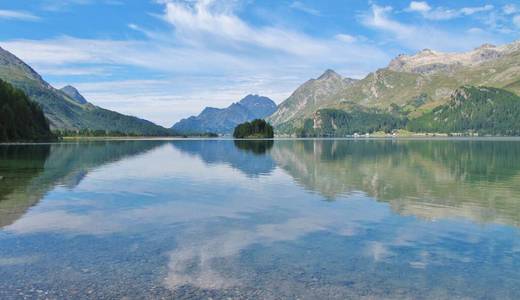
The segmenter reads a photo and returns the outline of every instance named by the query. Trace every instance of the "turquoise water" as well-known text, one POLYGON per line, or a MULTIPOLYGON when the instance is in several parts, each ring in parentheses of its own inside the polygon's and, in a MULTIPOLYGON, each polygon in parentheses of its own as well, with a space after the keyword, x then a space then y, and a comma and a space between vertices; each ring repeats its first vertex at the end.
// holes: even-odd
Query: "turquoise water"
POLYGON ((34 298, 69 299, 213 298, 306 299, 384 298, 389 299, 520 299, 520 141, 512 140, 308 140, 267 142, 212 140, 177 140, 173 141, 123 141, 70 143, 43 145, 0 146, 0 299, 34 298))

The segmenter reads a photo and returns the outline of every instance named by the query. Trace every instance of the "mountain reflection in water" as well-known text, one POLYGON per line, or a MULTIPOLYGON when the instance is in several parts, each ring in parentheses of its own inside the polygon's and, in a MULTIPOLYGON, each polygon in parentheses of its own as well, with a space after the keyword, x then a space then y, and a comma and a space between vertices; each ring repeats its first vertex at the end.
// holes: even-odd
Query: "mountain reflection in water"
POLYGON ((495 222, 519 226, 520 220, 520 141, 444 140, 399 140, 395 141, 379 140, 357 141, 307 140, 305 141, 289 141, 277 143, 271 154, 278 166, 284 169, 301 185, 308 189, 322 194, 326 199, 333 200, 345 194, 361 191, 379 201, 389 202, 392 208, 400 214, 413 215, 428 219, 451 217, 462 217, 479 222, 495 222))
POLYGON ((9 225, 24 214, 27 209, 34 205, 44 196, 46 192, 58 185, 62 185, 71 188, 75 187, 87 174, 91 170, 106 164, 144 153, 163 144, 163 142, 137 141, 121 141, 97 142, 87 142, 52 144, 18 145, 0 145, 0 195, 0 228, 9 225))
MULTIPOLYGON (((270 141, 182 140, 169 142, 177 150, 200 157, 207 165, 223 163, 250 176, 269 175, 278 167, 284 170, 300 185, 323 196, 326 200, 333 201, 351 193, 362 192, 379 201, 388 202, 397 213, 429 219, 462 217, 478 222, 492 222, 520 226, 520 141, 452 140, 296 140, 270 141)), ((6 226, 21 216, 26 209, 36 203, 45 193, 57 184, 73 188, 91 170, 108 163, 144 153, 168 142, 160 141, 119 141, 42 145, 16 145, 0 147, 0 226, 6 226)))

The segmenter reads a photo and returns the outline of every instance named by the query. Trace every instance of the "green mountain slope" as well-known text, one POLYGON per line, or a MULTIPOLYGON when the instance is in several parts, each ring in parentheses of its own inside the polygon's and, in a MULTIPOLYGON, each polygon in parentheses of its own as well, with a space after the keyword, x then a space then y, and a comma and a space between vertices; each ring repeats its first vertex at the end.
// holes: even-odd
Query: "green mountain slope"
POLYGON ((50 140, 54 139, 47 121, 39 105, 32 101, 20 90, 5 82, 0 79, 0 142, 27 141, 37 141, 50 140))
POLYGON ((454 91, 450 101, 419 117, 411 120, 408 125, 408 129, 415 132, 470 133, 474 133, 494 135, 520 135, 520 97, 510 92, 501 89, 484 87, 463 87, 454 91))
POLYGON ((98 107, 90 103, 82 103, 72 98, 64 92, 56 89, 43 80, 41 76, 30 67, 18 58, 4 49, 0 48, 0 78, 25 92, 31 100, 39 103, 50 123, 51 129, 60 129, 75 130, 84 129, 114 131, 126 133, 145 135, 171 135, 171 131, 148 121, 115 112, 98 107))
POLYGON ((390 111, 395 110, 395 106, 412 117, 417 117, 448 101, 452 93, 458 88, 465 85, 480 86, 486 86, 505 89, 514 93, 520 93, 520 41, 498 47, 487 44, 466 53, 443 53, 426 49, 412 56, 401 55, 391 61, 388 67, 381 69, 369 74, 363 79, 351 82, 347 85, 338 81, 328 81, 327 86, 314 82, 320 86, 318 90, 325 91, 318 94, 314 92, 317 88, 310 91, 301 91, 308 83, 302 85, 298 90, 300 95, 296 99, 293 95, 279 105, 278 111, 269 119, 276 127, 278 133, 294 133, 297 129, 302 127, 306 119, 312 118, 314 113, 319 109, 330 108, 348 111, 359 108, 376 109, 383 111, 390 111), (287 112, 289 107, 292 111, 291 115, 287 112))

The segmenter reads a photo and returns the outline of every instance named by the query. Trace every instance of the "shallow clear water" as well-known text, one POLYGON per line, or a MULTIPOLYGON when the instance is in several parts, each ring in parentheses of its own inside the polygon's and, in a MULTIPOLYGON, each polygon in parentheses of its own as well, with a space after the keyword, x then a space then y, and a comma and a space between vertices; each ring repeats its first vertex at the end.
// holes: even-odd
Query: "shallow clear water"
POLYGON ((428 141, 324 140, 253 142, 177 140, 173 141, 123 141, 70 143, 46 145, 0 146, 0 299, 31 298, 79 299, 84 298, 181 298, 341 299, 350 298, 441 299, 445 298, 520 299, 520 141, 474 140, 428 141))

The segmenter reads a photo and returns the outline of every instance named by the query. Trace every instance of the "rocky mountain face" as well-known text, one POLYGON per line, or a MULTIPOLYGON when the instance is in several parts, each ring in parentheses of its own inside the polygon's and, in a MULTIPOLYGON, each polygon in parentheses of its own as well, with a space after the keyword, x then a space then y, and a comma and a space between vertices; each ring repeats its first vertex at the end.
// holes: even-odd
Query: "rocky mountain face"
MULTIPOLYGON (((276 127, 278 133, 294 133, 296 129, 302 127, 305 119, 312 118, 317 109, 332 108, 347 111, 360 108, 390 111, 397 109, 401 111, 411 118, 417 117, 450 100, 450 96, 458 88, 465 85, 501 88, 516 93, 520 93, 520 40, 507 45, 497 46, 486 44, 469 52, 461 53, 444 53, 426 49, 414 55, 401 55, 390 62, 388 66, 371 73, 361 80, 340 81, 341 76, 326 76, 329 80, 310 80, 296 90, 287 100, 280 104, 278 109, 270 119, 276 127)), ((326 73, 333 74, 332 70, 326 73)))
POLYGON ((208 107, 203 110, 198 116, 194 116, 181 120, 172 127, 174 131, 184 134, 195 134, 210 133, 228 134, 232 132, 237 125, 246 122, 256 119, 263 119, 271 115, 277 108, 275 102, 266 97, 255 95, 249 95, 236 103, 234 103, 228 107, 223 109, 208 107))
POLYGON ((337 98, 340 92, 354 84, 356 80, 349 78, 345 78, 338 74, 332 70, 328 70, 316 79, 311 79, 296 89, 296 90, 287 100, 280 104, 277 110, 269 119, 270 122, 275 125, 280 125, 297 118, 310 115, 318 109, 327 101, 337 98))
POLYGON ((116 131, 135 134, 146 135, 170 135, 171 131, 148 121, 101 108, 89 103, 75 88, 67 87, 62 90, 56 89, 43 80, 41 76, 28 65, 11 53, 1 48, 0 49, 0 79, 4 80, 23 91, 33 101, 37 102, 42 107, 46 117, 49 121, 52 129, 65 130, 78 130, 82 129, 116 131))
POLYGON ((66 94, 66 95, 80 104, 84 104, 88 103, 87 101, 79 92, 75 87, 68 85, 59 90, 61 91, 66 94))
POLYGON ((407 72, 423 74, 428 73, 434 73, 438 71, 445 71, 458 66, 476 66, 485 62, 492 61, 514 53, 516 51, 520 50, 520 43, 515 43, 498 47, 490 44, 485 44, 471 51, 462 53, 444 53, 426 49, 412 56, 404 55, 400 55, 389 63, 388 69, 400 72, 407 72))

